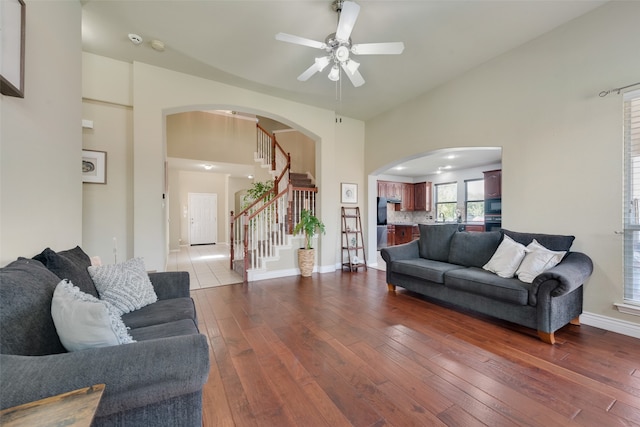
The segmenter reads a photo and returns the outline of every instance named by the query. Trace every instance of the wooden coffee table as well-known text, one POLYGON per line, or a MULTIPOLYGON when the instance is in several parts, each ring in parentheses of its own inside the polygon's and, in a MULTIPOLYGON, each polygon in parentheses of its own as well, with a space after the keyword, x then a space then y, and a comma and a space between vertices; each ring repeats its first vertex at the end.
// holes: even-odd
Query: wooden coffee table
POLYGON ((89 427, 93 419, 105 387, 104 383, 65 393, 6 409, 0 411, 0 425, 4 427, 31 426, 47 427, 62 426, 89 427))

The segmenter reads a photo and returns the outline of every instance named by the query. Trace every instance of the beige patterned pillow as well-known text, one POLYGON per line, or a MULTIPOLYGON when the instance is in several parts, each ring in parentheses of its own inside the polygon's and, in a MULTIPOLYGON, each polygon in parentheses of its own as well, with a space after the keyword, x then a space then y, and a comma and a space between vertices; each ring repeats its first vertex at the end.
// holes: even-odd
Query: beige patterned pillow
POLYGON ((122 314, 128 313, 141 308, 157 301, 157 297, 144 266, 144 262, 142 258, 134 258, 125 262, 113 265, 93 266, 88 267, 89 273, 98 291, 101 300, 108 302, 113 306, 122 314))

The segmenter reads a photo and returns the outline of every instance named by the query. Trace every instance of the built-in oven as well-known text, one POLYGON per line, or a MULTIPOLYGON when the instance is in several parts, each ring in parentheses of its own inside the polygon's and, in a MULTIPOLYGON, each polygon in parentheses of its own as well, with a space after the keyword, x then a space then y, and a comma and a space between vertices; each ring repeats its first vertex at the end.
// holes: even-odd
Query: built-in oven
POLYGON ((501 228, 501 215, 489 215, 485 214, 485 231, 499 231, 501 228))
POLYGON ((495 215, 493 216, 498 215, 497 216, 501 215, 501 198, 495 198, 493 199, 485 199, 484 204, 485 217, 495 215))

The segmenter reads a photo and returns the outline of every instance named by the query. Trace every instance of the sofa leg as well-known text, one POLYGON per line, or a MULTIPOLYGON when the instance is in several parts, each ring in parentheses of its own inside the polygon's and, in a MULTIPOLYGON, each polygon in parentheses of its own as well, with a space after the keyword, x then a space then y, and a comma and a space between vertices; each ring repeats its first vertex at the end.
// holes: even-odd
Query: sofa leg
POLYGON ((396 286, 391 284, 387 284, 388 287, 388 291, 391 292, 395 292, 396 286))
POLYGON ((538 330, 538 334, 541 340, 546 343, 551 345, 555 344, 555 339, 554 332, 549 333, 541 331, 538 330))
POLYGON ((571 325, 580 326, 580 319, 578 315, 577 317, 573 319, 569 322, 571 325))

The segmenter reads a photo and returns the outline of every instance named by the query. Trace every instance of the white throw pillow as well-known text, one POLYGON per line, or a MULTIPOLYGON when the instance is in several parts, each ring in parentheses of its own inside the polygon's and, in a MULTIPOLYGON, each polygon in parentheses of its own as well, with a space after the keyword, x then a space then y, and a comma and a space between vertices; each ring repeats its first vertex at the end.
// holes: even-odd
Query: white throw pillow
POLYGON ((61 342, 68 351, 76 351, 90 348, 111 346, 135 342, 129 334, 117 311, 107 303, 98 299, 91 295, 83 292, 66 279, 58 284, 54 291, 51 307, 51 314, 61 342))
POLYGON ((552 251, 543 246, 534 239, 527 247, 529 251, 525 256, 520 266, 516 272, 518 279, 527 283, 531 283, 538 275, 560 263, 566 253, 565 251, 552 251))
POLYGON ((157 296, 145 268, 143 258, 134 258, 125 262, 113 265, 93 266, 88 267, 89 273, 95 285, 101 300, 106 301, 119 310, 121 315, 141 308, 157 301, 157 296))
POLYGON ((514 277, 514 275, 528 250, 524 245, 516 242, 505 234, 502 242, 501 242, 496 251, 488 263, 483 266, 483 269, 490 271, 501 277, 508 278, 514 277))

